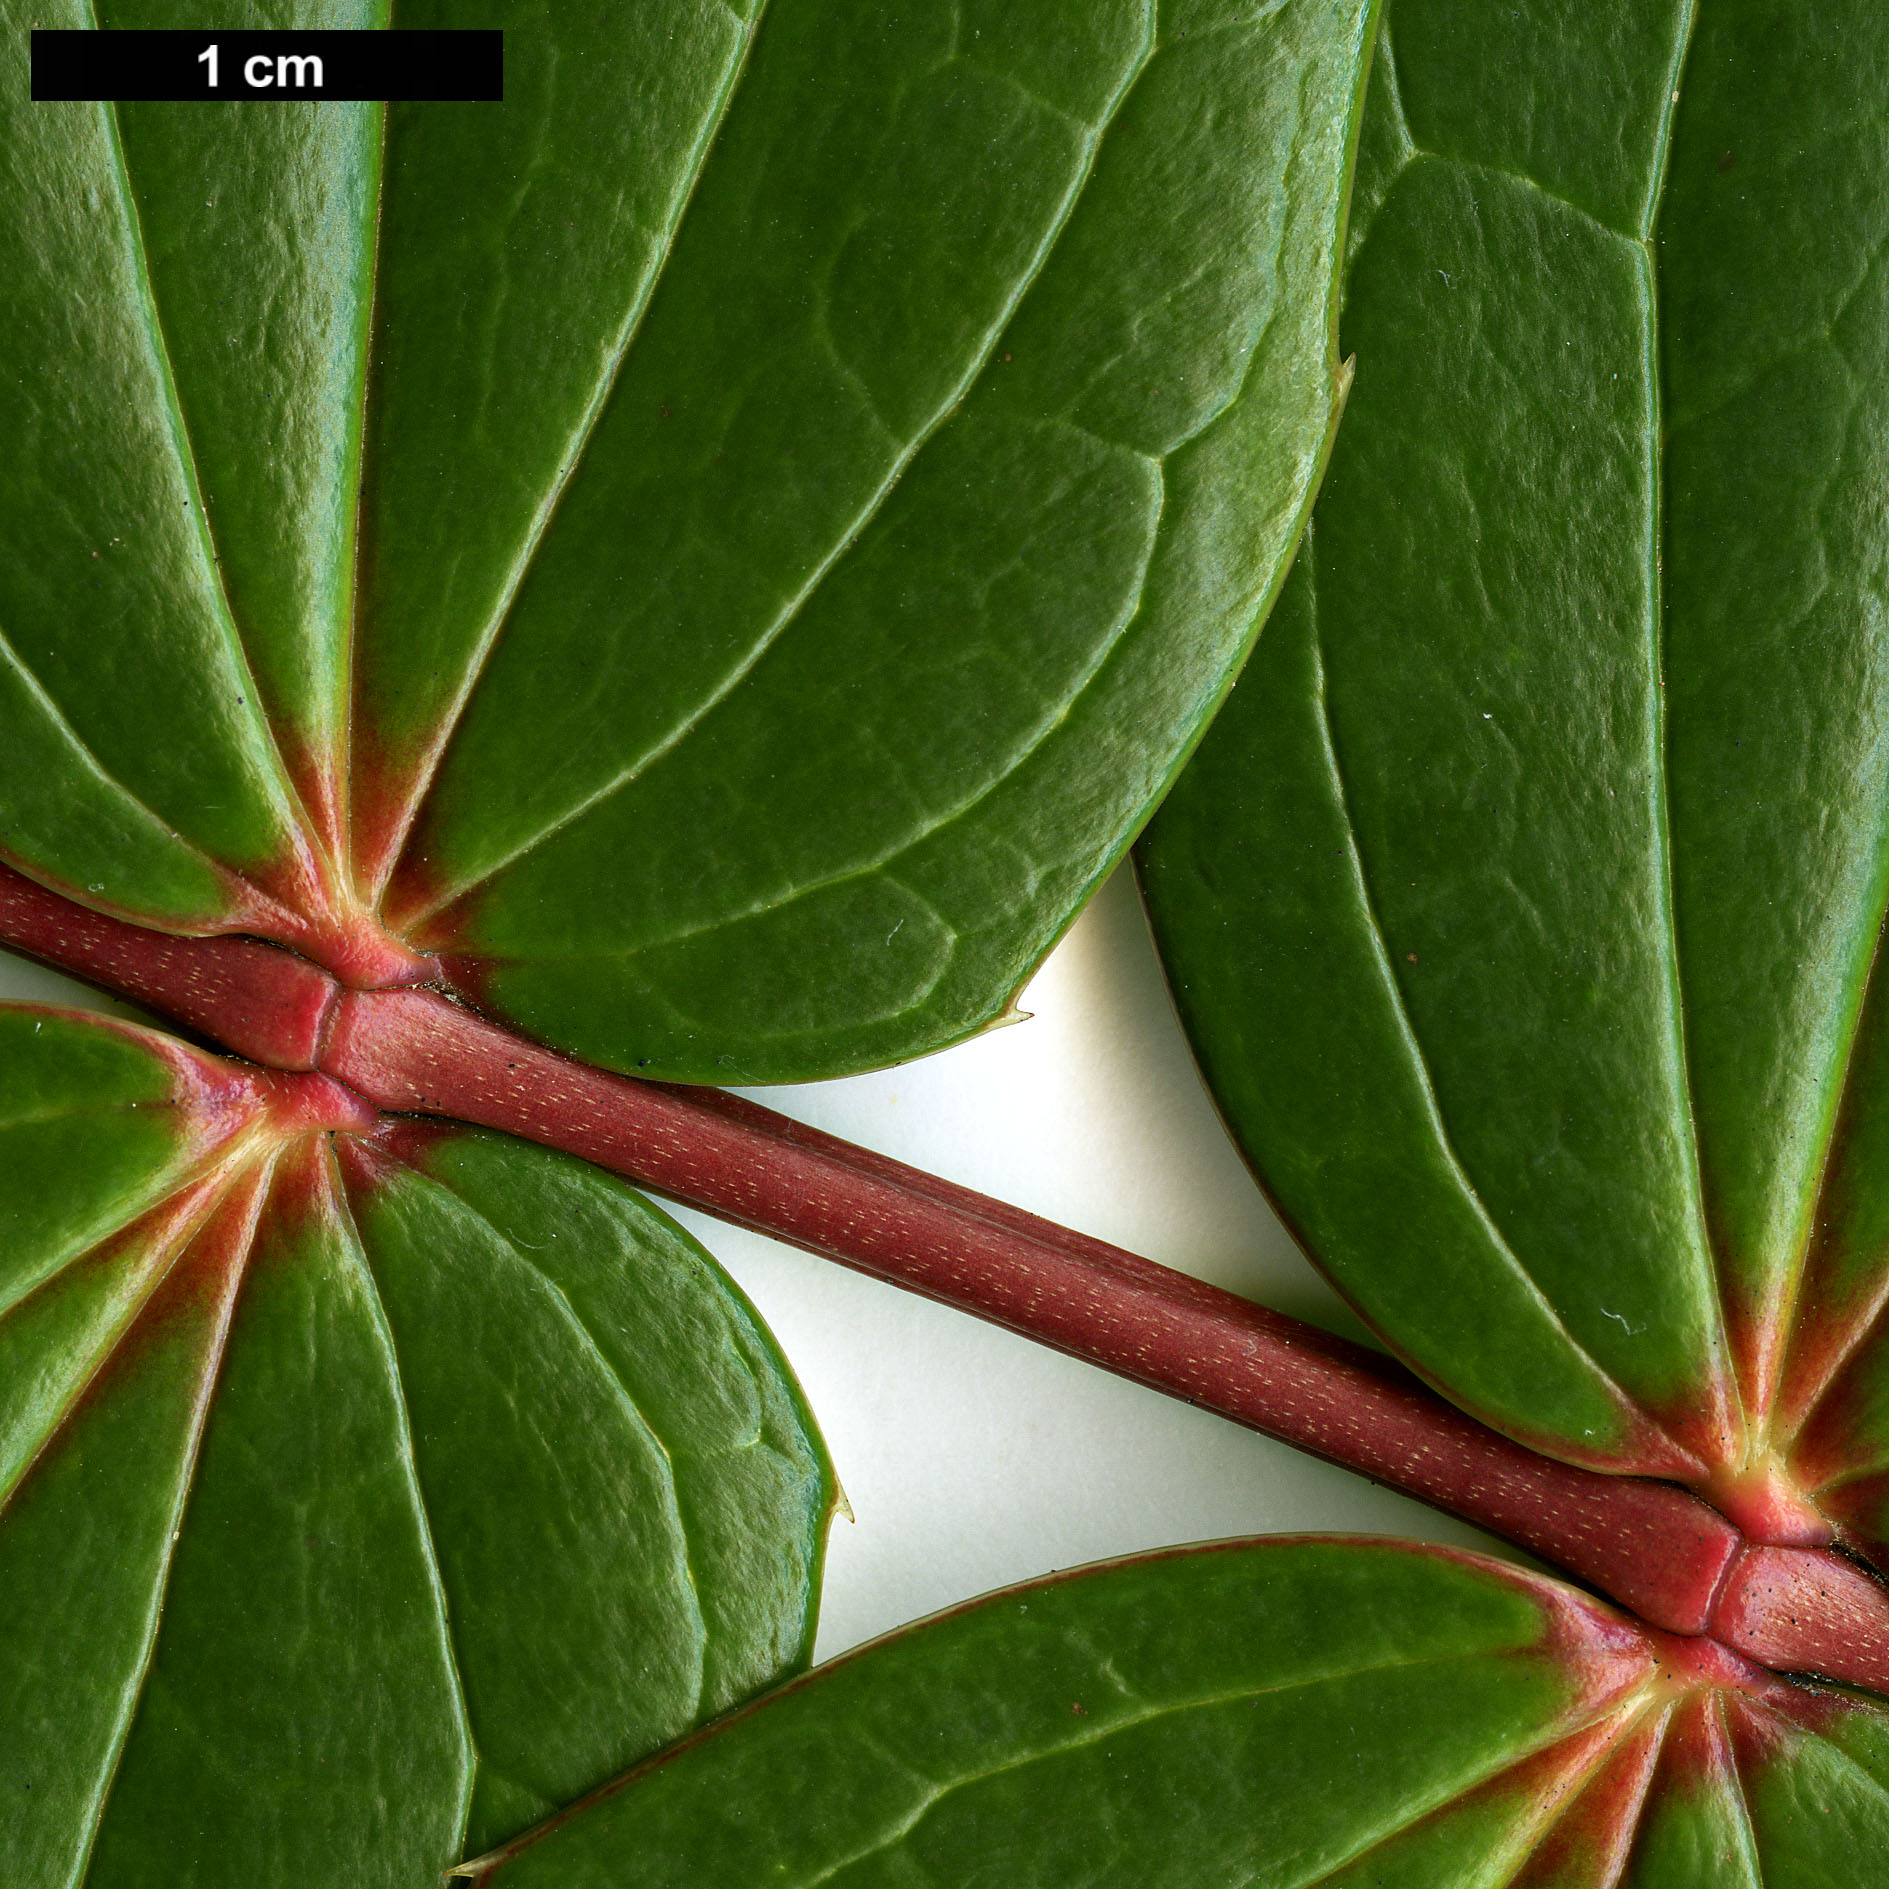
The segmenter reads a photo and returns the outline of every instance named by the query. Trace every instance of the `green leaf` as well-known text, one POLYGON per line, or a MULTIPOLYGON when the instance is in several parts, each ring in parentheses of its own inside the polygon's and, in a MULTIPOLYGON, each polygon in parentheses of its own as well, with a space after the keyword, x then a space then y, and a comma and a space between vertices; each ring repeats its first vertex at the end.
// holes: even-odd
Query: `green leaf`
MULTIPOLYGON (((115 108, 131 228, 142 249, 151 321, 173 384, 183 450, 200 496, 221 590, 283 762, 323 843, 336 842, 347 790, 338 770, 348 711, 355 493, 360 479, 361 409, 379 206, 382 122, 377 107, 346 105, 220 111, 134 103, 115 108)), ((248 24, 357 29, 386 25, 385 0, 341 0, 298 6, 275 2, 250 8, 248 24)), ((102 3, 96 6, 101 27, 200 24, 188 7, 102 3)))
MULTIPOLYGON (((192 929, 232 923, 267 896, 241 876, 285 885, 297 844, 291 794, 220 578, 196 453, 183 410, 120 124, 109 107, 14 104, 5 117, 5 167, 0 172, 0 251, 7 263, 0 292, 0 428, 10 445, 0 469, 0 503, 9 525, 0 547, 0 802, 7 853, 90 901, 192 929)), ((28 15, 12 5, 4 15, 9 98, 27 98, 28 15)), ((34 12, 33 26, 89 26, 86 8, 34 12)), ((255 249, 255 217, 220 253, 245 257, 255 249)), ((250 458, 267 457, 272 425, 250 430, 250 458)), ((216 319, 225 285, 197 318, 216 319)))
POLYGON ((1371 90, 1342 327, 1358 380, 1307 551, 1262 654, 1146 842, 1143 876, 1182 1013, 1222 1106, 1265 1183, 1323 1265, 1389 1342, 1472 1411, 1562 1456, 1687 1478, 1748 1519, 1785 1526, 1807 1497, 1881 1545, 1881 1486, 1844 1482, 1888 1467, 1874 1323, 1885 1300, 1882 1023, 1870 980, 1889 890, 1889 640, 1889 23, 1866 5, 1522 7, 1481 0, 1395 0, 1371 90))
POLYGON ((503 1889, 598 1889, 627 1882, 697 1885, 1084 1885, 1084 1889, 1339 1889, 1504 1889, 1505 1885, 1706 1889, 1861 1880, 1889 1862, 1889 1719, 1878 1707, 1757 1678, 1716 1687, 1572 1589, 1475 1557, 1385 1543, 1309 1538, 1165 1553, 994 1595, 833 1663, 649 1765, 562 1820, 462 1873, 503 1889))
MULTIPOLYGON (((295 947, 355 986, 434 975, 558 1046, 659 1075, 809 1077, 919 1053, 993 1023, 1127 843, 1237 670, 1303 524, 1345 385, 1334 349, 1338 256, 1375 0, 979 1, 916 15, 873 0, 485 7, 263 0, 250 26, 504 25, 508 99, 501 105, 25 105, 28 27, 198 25, 177 0, 0 1, 11 104, 0 127, 0 855, 75 900, 171 931, 251 933, 295 947)), ((0 1018, 0 1227, 0 1698, 0 1851, 31 1881, 406 1884, 507 1835, 804 1661, 832 1480, 786 1369, 738 1296, 684 1237, 622 1188, 571 1162, 487 1136, 362 1125, 320 1081, 264 1077, 141 1034, 20 1012, 0 1018)))
POLYGON ((9 1233, 0 1333, 0 1845, 21 1882, 418 1885, 804 1663, 833 1480, 790 1375, 744 1301, 698 1246, 626 1188, 577 1161, 473 1131, 388 1128, 371 1140, 316 1131, 284 1106, 285 1085, 128 1027, 16 1007, 0 1011, 0 1221, 9 1233))
MULTIPOLYGON (((1328 446, 1344 382, 1333 348, 1338 251, 1374 2, 1028 1, 907 17, 874 0, 656 1, 635 9, 509 8, 505 105, 51 106, 10 113, 0 191, 0 337, 8 542, 0 554, 0 842, 10 859, 81 900, 182 929, 259 931, 345 968, 418 946, 491 1009, 590 1059, 682 1078, 806 1079, 931 1050, 994 1022, 1117 857, 1224 691, 1289 558, 1328 446)), ((375 24, 378 7, 266 7, 270 20, 375 24)), ((185 9, 153 0, 107 7, 108 24, 181 22, 185 9)), ((468 9, 411 5, 398 24, 469 23, 468 9)))
POLYGON ((484 958, 481 993, 540 1035, 619 1065, 775 1079, 888 1060, 956 1037, 994 1017, 1094 884, 1229 675, 1297 525, 1336 410, 1330 281, 1355 83, 1367 45, 1367 6, 1296 7, 1256 19, 1127 3, 1087 9, 983 5, 888 35, 876 6, 786 7, 763 17, 654 296, 480 677, 390 900, 424 943, 484 958))

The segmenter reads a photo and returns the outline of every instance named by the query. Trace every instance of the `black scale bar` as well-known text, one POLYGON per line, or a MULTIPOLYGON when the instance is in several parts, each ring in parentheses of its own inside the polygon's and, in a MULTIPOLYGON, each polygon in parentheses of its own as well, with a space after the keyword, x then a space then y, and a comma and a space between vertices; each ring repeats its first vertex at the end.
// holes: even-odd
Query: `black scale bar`
POLYGON ((234 31, 178 30, 34 30, 31 35, 31 96, 34 101, 198 101, 251 103, 300 100, 375 101, 500 101, 503 96, 503 33, 498 30, 389 30, 234 31))

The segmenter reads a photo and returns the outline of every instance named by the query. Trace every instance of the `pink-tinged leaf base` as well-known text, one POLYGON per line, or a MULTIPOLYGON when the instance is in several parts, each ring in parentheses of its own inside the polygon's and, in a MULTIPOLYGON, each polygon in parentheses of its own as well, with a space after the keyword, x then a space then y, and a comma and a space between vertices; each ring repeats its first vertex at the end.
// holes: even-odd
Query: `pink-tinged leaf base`
POLYGON ((1513 1889, 1611 1889, 1623 1872, 1651 1782, 1666 1723, 1666 1713, 1643 1708, 1611 1721, 1570 1743, 1572 1762, 1544 1782, 1543 1803, 1547 1825, 1513 1879, 1513 1889))
POLYGON ((207 1856, 230 1882, 262 1879, 269 1849, 317 1833, 297 1871, 328 1889, 434 1881, 457 1856, 502 1838, 803 1664, 833 1482, 802 1406, 763 1329, 699 1249, 624 1188, 578 1163, 476 1131, 393 1122, 329 1075, 241 1065, 130 1025, 69 1012, 6 1007, 8 1152, 50 1147, 69 1186, 33 1189, 7 1171, 13 1269, 0 1294, 0 1752, 0 1829, 22 1881, 72 1881, 89 1844, 100 1882, 183 1880, 207 1856), (551 1253, 514 1225, 547 1219, 564 1235, 551 1253), (83 1659, 46 1652, 82 1640, 83 1659))

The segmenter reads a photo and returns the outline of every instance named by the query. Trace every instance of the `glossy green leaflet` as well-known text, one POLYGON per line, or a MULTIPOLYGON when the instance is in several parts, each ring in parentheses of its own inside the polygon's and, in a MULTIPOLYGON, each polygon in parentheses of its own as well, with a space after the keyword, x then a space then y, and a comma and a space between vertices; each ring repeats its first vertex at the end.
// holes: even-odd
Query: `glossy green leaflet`
POLYGON ((1822 20, 1704 8, 1673 89, 1649 62, 1636 100, 1659 193, 1581 167, 1567 127, 1531 122, 1547 186, 1518 176, 1524 128, 1492 111, 1470 121, 1451 91, 1470 14, 1418 6, 1385 43, 1348 287, 1347 339, 1384 357, 1374 393, 1363 389, 1276 635, 1148 849, 1148 878, 1184 1009, 1231 1118, 1314 1248, 1397 1347, 1488 1419, 1558 1453, 1680 1477, 1783 1528, 1810 1501, 1877 1553, 1870 1409, 1883 1286, 1874 1148, 1881 1076, 1871 976, 1886 899, 1877 665, 1888 554, 1880 528, 1889 298, 1879 264, 1886 214, 1847 215, 1855 172, 1888 150, 1869 32, 1834 62, 1822 20), (1480 414, 1528 360, 1545 391, 1490 428, 1480 414), (1508 279, 1529 319, 1498 327, 1477 310, 1508 279), (1263 778, 1240 762, 1257 720, 1279 763, 1263 778), (1397 1240, 1375 1223, 1390 1199, 1372 1174, 1398 1177, 1397 1240), (1847 165, 1812 158, 1817 125, 1845 145, 1847 165), (1480 1328, 1466 1333, 1450 1307, 1473 1297, 1480 1328), (1214 834, 1241 833, 1237 866, 1214 834))
MULTIPOLYGON (((1889 592, 1882 450, 1889 321, 1881 182, 1889 165, 1889 40, 1872 16, 1832 9, 1599 7, 1572 14, 1399 0, 1386 28, 1360 176, 1344 336, 1361 376, 1310 542, 1251 668, 1146 843, 1142 865, 1177 996, 1216 1093, 1259 1173, 1356 1306, 1423 1371, 1491 1421, 1575 1459, 1687 1477, 1778 1541, 1828 1535, 1879 1556, 1882 1248, 1876 1221, 1874 944, 1884 918, 1876 650, 1889 592)), ((490 1871, 494 1883, 607 1882, 627 1867, 703 1884, 763 1857, 778 1881, 883 1884, 923 1881, 1736 1885, 1873 1881, 1889 1864, 1880 1704, 1643 1650, 1573 1729, 1555 1714, 1607 1655, 1563 1646, 1524 1743, 1504 1748, 1500 1707, 1437 1687, 1408 1736, 1383 1753, 1364 1743, 1398 1708, 1355 1705, 1344 1657, 1305 1679, 1290 1731, 1239 1744, 1272 1695, 1219 1641, 1191 1639, 1197 1560, 1166 1589, 1152 1567, 1111 1572, 1127 1621, 1052 1589, 1019 1591, 818 1676, 656 1764, 490 1871), (1400 1768, 1451 1759, 1476 1749, 1452 1784, 1400 1768), (784 1822, 756 1835, 742 1786, 784 1822), (1336 1841, 1318 1820, 1336 1795, 1350 1815, 1336 1841), (1152 1617, 1161 1655, 1136 1665, 1152 1617)), ((1275 1544, 1248 1552, 1282 1640, 1311 1664, 1328 1647, 1284 1591, 1308 1561, 1330 1585, 1386 1551, 1275 1544)), ((1399 1575, 1444 1579, 1441 1556, 1385 1564, 1337 1639, 1355 1660, 1406 1603, 1399 1575)))
MULTIPOLYGON (((1370 7, 972 7, 913 19, 865 4, 651 5, 511 14, 504 108, 9 106, 1 181, 0 852, 34 884, 159 933, 270 938, 366 988, 436 980, 558 1046, 650 1075, 809 1078, 938 1047, 994 1020, 1124 847, 1233 675, 1282 576, 1336 422, 1335 273, 1370 7)), ((0 1838, 11 1869, 38 1883, 423 1883, 804 1661, 833 1478, 783 1359, 708 1258, 627 1189, 568 1159, 475 1131, 393 1125, 322 1076, 254 1070, 156 1033, 15 1007, 0 1016, 6 1476, 0 1519, 0 1838)), ((31 25, 185 25, 173 9, 102 6, 31 25)), ((381 9, 264 10, 263 22, 378 27, 381 9)), ((473 9, 413 7, 393 24, 485 24, 473 9)), ((23 101, 26 16, 13 8, 6 45, 23 101)))
MULTIPOLYGON (((1889 41, 1872 13, 1819 8, 1599 7, 1562 20, 1400 0, 1381 36, 1351 229, 1344 335, 1360 377, 1310 539, 1253 666, 1143 849, 1144 879, 1181 1011, 1227 1119, 1290 1221, 1375 1329, 1466 1408, 1560 1456, 1685 1479, 1777 1541, 1838 1537, 1880 1563, 1881 1448, 1880 1003, 1872 978, 1885 901, 1879 652, 1889 580, 1882 418, 1889 395, 1889 282, 1883 268, 1889 41)), ((1883 1815, 1848 1763, 1734 1735, 1718 1817, 1744 1861, 1667 1843, 1656 1797, 1622 1881, 1869 1880, 1883 1815), (1764 1835, 1777 1814, 1796 1830, 1841 1823, 1856 1859, 1814 1862, 1764 1835)))
MULTIPOLYGON (((270 936, 369 986, 436 978, 531 1033, 605 1063, 679 1078, 816 1076, 942 1045, 994 1018, 1136 826, 1234 670, 1296 533, 1337 409, 1333 269, 1368 10, 1296 6, 962 12, 895 31, 866 9, 640 10, 628 35, 557 15, 504 128, 454 113, 27 116, 8 176, 10 474, 4 849, 38 881, 160 927, 270 936), (584 80, 637 109, 571 113, 584 80)), ((1793 515, 1760 473, 1819 471, 1818 688, 1784 662, 1805 712, 1864 702, 1879 582, 1883 29, 1861 12, 1609 5, 1569 18, 1399 0, 1368 126, 1346 318, 1366 375, 1313 542, 1251 678, 1147 854, 1172 963, 1207 1063, 1261 1170, 1386 1337, 1490 1419, 1602 1467, 1679 1473, 1774 1533, 1837 1521, 1869 1541, 1871 1353, 1847 1354, 1855 1394, 1788 1449, 1764 1425, 1874 1317, 1867 1049, 1850 1054, 1875 923, 1868 709, 1830 775, 1734 807, 1660 675, 1700 648, 1768 709, 1777 637, 1713 642, 1752 520, 1793 515), (1686 957, 1754 876, 1751 847, 1801 874, 1784 926, 1686 957), (1463 623, 1505 716, 1496 769, 1449 724, 1463 623), (1377 886, 1374 925, 1329 948, 1279 886, 1311 858, 1313 905, 1377 886), (1318 770, 1331 753, 1382 726, 1377 823, 1318 770), (1284 929, 1310 979, 1241 990, 1242 951, 1284 929), (1241 1106, 1299 1081, 1318 1097, 1278 1144, 1241 1106), (1355 664, 1375 636, 1396 664, 1378 724, 1355 664), (1257 1018, 1326 1027, 1310 1051, 1247 1041, 1257 1018), (1807 1255, 1815 1182, 1843 1209, 1807 1255), (1582 921, 1572 977, 1540 968, 1582 921), (1498 1345, 1461 1335, 1506 1302, 1498 1345)), ((383 1125, 323 1076, 258 1075, 159 1037, 13 1012, 18 1274, 11 1563, 54 1625, 16 1637, 16 1731, 64 1765, 52 1811, 15 1766, 14 1850, 48 1880, 418 1878, 511 1829, 795 1661, 830 1484, 782 1366, 729 1291, 626 1191, 565 1160, 470 1132, 383 1125), (621 1526, 684 1622, 663 1678, 607 1582, 545 1604, 621 1526), (670 1295, 691 1371, 647 1384, 669 1353, 620 1294, 639 1276, 670 1295), (730 1559, 731 1636, 700 1601, 711 1548, 730 1559), (341 1725, 327 1776, 269 1763, 341 1725), (588 1439, 615 1413, 614 1476, 581 1477, 588 1439), (639 1444, 654 1502, 619 1504, 639 1444)), ((1279 1544, 1155 1562, 996 1602, 804 1683, 651 1768, 494 1868, 516 1882, 766 1871, 784 1880, 1816 1882, 1882 1852, 1879 1708, 1669 1644, 1550 1583, 1397 1548, 1279 1544), (873 1725, 907 1688, 930 1701, 918 1752, 873 1725)))
POLYGON ((505 1889, 598 1889, 627 1880, 872 1885, 939 1883, 1344 1885, 1344 1889, 1792 1883, 1867 1881, 1889 1862, 1881 1804, 1889 1767, 1889 1713, 1836 1695, 1691 1669, 1567 1588, 1467 1557, 1395 1543, 1278 1538, 1132 1561, 992 1597, 830 1666, 650 1766, 534 1842, 467 1874, 505 1889))

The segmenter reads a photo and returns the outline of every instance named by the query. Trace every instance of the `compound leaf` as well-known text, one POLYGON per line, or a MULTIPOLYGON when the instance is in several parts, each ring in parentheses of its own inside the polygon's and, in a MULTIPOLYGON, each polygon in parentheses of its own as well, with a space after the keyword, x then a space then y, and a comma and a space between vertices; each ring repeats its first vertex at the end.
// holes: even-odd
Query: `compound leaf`
POLYGON ((1569 1458, 1686 1478, 1761 1528, 1842 1524, 1881 1550, 1883 1517, 1884 1094, 1881 1004, 1871 982, 1889 889, 1889 508, 1889 26, 1866 5, 1513 7, 1475 0, 1395 0, 1372 84, 1342 325, 1359 377, 1315 527, 1275 633, 1146 843, 1144 879, 1181 1010, 1230 1123, 1309 1247, 1391 1343, 1461 1402, 1516 1435, 1569 1458))
MULTIPOLYGON (((0 556, 0 850, 79 900, 187 931, 253 930, 352 971, 413 946, 490 1009, 589 1059, 685 1079, 802 1079, 921 1053, 994 1022, 1121 851, 1226 688, 1281 577, 1323 463, 1343 391, 1333 344, 1337 263, 1374 0, 978 4, 912 17, 875 0, 656 0, 636 8, 509 8, 504 105, 45 106, 11 114, 0 192, 0 345, 19 366, 0 394, 8 541, 0 556)), ((271 21, 373 26, 381 7, 265 7, 271 21)), ((391 23, 476 25, 485 9, 411 4, 391 23)), ((126 1, 109 25, 186 23, 169 0, 126 1)))
POLYGON ((0 1352, 0 1838, 22 1882, 418 1885, 804 1663, 833 1480, 789 1373, 744 1302, 698 1246, 626 1188, 578 1161, 474 1131, 387 1128, 371 1139, 312 1128, 285 1103, 294 1087, 132 1028, 55 1012, 0 1007, 0 1140, 0 1220, 9 1234, 0 1352))

